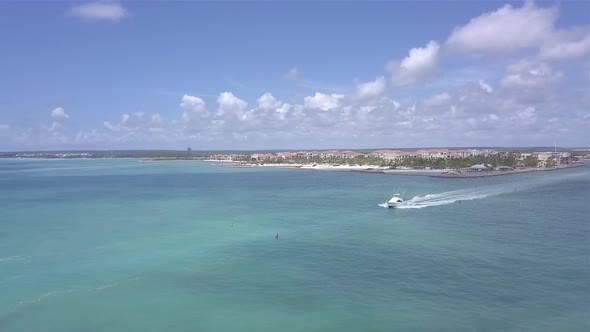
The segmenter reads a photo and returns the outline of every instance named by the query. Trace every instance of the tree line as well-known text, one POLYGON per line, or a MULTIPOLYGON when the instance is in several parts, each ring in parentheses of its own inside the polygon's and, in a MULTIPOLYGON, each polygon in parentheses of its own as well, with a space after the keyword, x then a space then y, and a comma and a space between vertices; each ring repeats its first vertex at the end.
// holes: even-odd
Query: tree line
POLYGON ((319 164, 342 165, 375 165, 375 166, 396 168, 400 167, 442 169, 457 169, 466 168, 476 164, 484 164, 496 167, 500 166, 515 167, 519 166, 534 167, 538 166, 539 160, 536 156, 527 156, 524 160, 520 161, 516 156, 509 154, 486 155, 458 158, 407 158, 391 160, 375 156, 365 155, 351 157, 335 156, 324 157, 316 156, 297 156, 289 158, 266 158, 262 160, 245 156, 240 161, 248 162, 258 164, 280 163, 291 164, 319 164))

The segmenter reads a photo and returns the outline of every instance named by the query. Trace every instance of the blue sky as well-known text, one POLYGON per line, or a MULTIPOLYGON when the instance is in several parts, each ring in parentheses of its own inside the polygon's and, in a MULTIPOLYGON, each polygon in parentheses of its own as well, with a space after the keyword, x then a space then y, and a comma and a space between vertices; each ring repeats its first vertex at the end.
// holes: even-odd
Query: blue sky
POLYGON ((347 148, 449 146, 527 146, 552 145, 554 138, 563 146, 589 146, 590 110, 590 3, 582 1, 548 2, 320 2, 104 2, 0 2, 0 41, 3 45, 0 60, 0 150, 169 148, 220 149, 347 148))

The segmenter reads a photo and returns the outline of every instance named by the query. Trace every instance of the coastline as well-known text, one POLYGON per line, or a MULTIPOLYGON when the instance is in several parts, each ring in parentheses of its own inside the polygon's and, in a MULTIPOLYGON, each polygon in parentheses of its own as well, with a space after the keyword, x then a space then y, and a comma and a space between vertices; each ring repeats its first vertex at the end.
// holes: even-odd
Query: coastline
POLYGON ((483 177, 498 176, 531 172, 550 171, 572 168, 580 167, 584 166, 584 163, 580 163, 578 164, 574 164, 552 167, 539 167, 535 168, 531 167, 524 168, 504 171, 499 171, 495 170, 491 171, 471 172, 459 172, 445 173, 436 175, 432 175, 432 177, 445 178, 478 178, 483 177))
POLYGON ((458 171, 454 169, 391 169, 387 167, 372 165, 357 165, 353 166, 349 165, 327 165, 317 164, 313 165, 307 164, 237 164, 225 164, 221 167, 252 168, 256 168, 260 167, 319 171, 345 171, 391 175, 400 175, 427 176, 441 178, 475 178, 506 175, 533 172, 550 171, 584 166, 586 163, 579 163, 547 168, 541 167, 529 167, 502 171, 498 170, 484 171, 466 171, 462 170, 458 171))
POLYGON ((154 159, 141 159, 137 161, 140 163, 160 163, 179 162, 202 162, 205 160, 187 159, 160 159, 162 160, 154 159))

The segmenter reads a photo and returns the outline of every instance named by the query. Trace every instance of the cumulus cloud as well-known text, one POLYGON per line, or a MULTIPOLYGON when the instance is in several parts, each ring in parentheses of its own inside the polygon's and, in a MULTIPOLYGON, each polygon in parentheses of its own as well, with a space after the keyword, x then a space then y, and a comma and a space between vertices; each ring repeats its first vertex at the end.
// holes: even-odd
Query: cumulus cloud
POLYGON ((557 8, 552 7, 546 8, 538 7, 532 2, 526 2, 521 8, 515 8, 508 4, 493 12, 486 13, 472 19, 467 25, 455 28, 447 40, 447 47, 459 51, 486 52, 508 52, 520 49, 539 46, 545 38, 553 33, 555 23, 559 14, 557 8))
POLYGON ((258 107, 259 108, 265 110, 270 110, 275 109, 281 107, 282 103, 275 98, 270 92, 267 92, 257 99, 258 107))
POLYGON ((328 111, 336 108, 340 105, 340 101, 345 95, 333 94, 325 94, 316 92, 314 96, 308 96, 304 98, 304 103, 306 107, 312 108, 319 109, 323 111, 328 111))
POLYGON ((183 95, 181 101, 180 106, 183 111, 182 117, 183 121, 188 122, 195 118, 202 117, 207 115, 207 108, 205 102, 200 98, 195 96, 187 95, 183 95))
POLYGON ((393 74, 392 79, 395 85, 402 86, 422 82, 432 77, 437 71, 440 46, 434 41, 430 41, 424 48, 414 48, 410 50, 408 56, 404 58, 400 63, 393 61, 387 65, 387 69, 393 74))
POLYGON ((284 119, 287 113, 292 109, 292 105, 288 104, 289 103, 284 103, 283 105, 276 109, 275 108, 275 112, 280 119, 284 119))
POLYGON ((90 2, 72 5, 67 12, 67 15, 88 21, 102 21, 100 20, 117 22, 123 19, 129 15, 126 9, 118 2, 103 1, 99 2, 90 2))
MULTIPOLYGON (((76 144, 94 144, 99 147, 111 144, 127 148, 143 147, 148 143, 152 146, 166 146, 170 148, 198 144, 206 149, 309 148, 341 148, 379 146, 389 146, 394 142, 411 142, 411 146, 464 145, 468 136, 468 145, 509 145, 515 142, 525 145, 542 145, 545 139, 552 142, 555 133, 569 130, 567 138, 575 143, 587 129, 590 119, 585 112, 570 109, 569 97, 556 90, 542 90, 548 97, 544 99, 522 99, 523 90, 500 86, 491 93, 485 87, 485 82, 476 80, 431 96, 421 101, 409 96, 398 102, 383 96, 368 99, 348 98, 344 96, 319 93, 289 103, 283 103, 268 92, 257 98, 254 109, 246 110, 247 103, 230 93, 218 95, 218 99, 225 112, 201 118, 200 112, 206 112, 205 101, 195 96, 183 96, 180 109, 197 112, 193 122, 185 123, 179 115, 166 124, 159 113, 148 114, 140 112, 122 114, 116 121, 106 121, 101 129, 79 130, 72 141, 76 144), (423 135, 424 130, 428 130, 428 135, 423 135)), ((42 137, 56 142, 68 142, 63 122, 55 120, 56 124, 48 124, 42 137)), ((527 71, 535 67, 531 61, 532 68, 526 63, 513 64, 511 70, 527 71)))
POLYGON ((283 77, 287 80, 294 80, 298 78, 299 78, 300 73, 298 68, 296 67, 294 67, 290 69, 289 70, 283 77))
POLYGON ((235 96, 230 92, 224 92, 218 95, 217 101, 219 105, 219 112, 221 115, 226 114, 238 114, 242 112, 247 106, 247 102, 235 96))
POLYGON ((62 107, 58 107, 54 109, 53 109, 51 113, 51 117, 55 119, 65 119, 69 118, 69 116, 62 107))
POLYGON ((385 91, 386 85, 386 81, 384 77, 380 75, 376 80, 358 84, 356 89, 356 93, 358 98, 368 98, 375 97, 381 95, 385 91))

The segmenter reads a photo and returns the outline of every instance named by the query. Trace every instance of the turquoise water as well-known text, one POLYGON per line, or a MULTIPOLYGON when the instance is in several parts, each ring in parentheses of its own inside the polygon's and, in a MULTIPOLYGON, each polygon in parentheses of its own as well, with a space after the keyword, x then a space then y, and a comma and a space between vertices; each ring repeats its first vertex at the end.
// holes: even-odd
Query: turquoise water
POLYGON ((134 160, 1 160, 0 165, 0 331, 462 331, 588 331, 590 307, 589 227, 590 223, 590 167, 477 179, 449 179, 340 172, 225 168, 204 163, 139 163, 134 160), (411 201, 412 208, 396 210, 378 206, 390 197, 395 186, 411 201))

